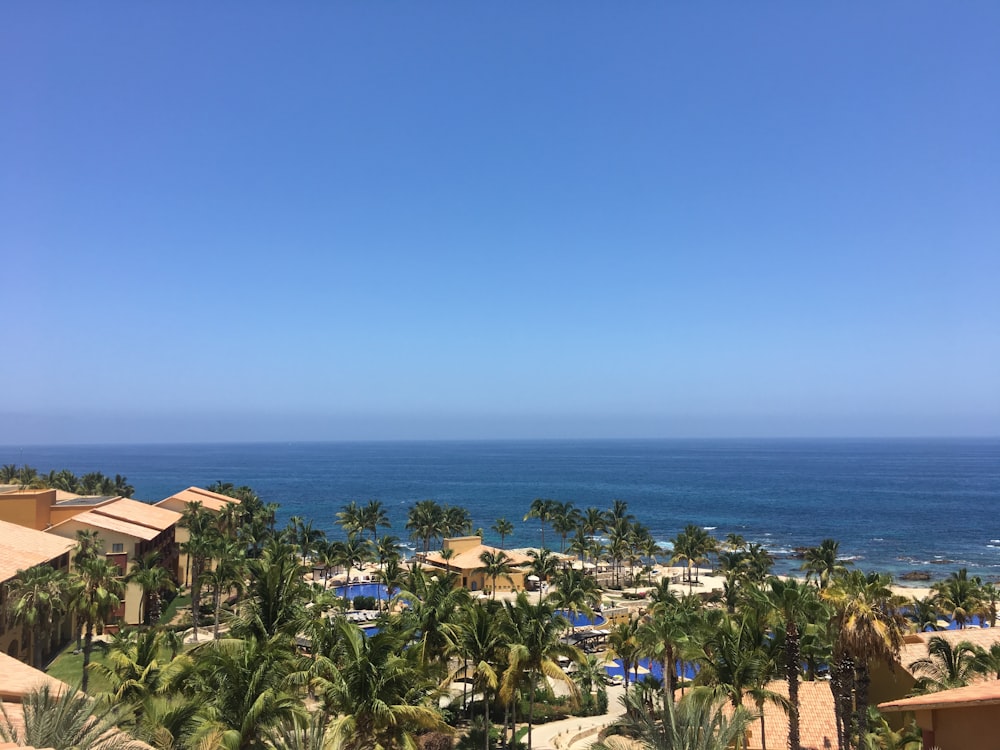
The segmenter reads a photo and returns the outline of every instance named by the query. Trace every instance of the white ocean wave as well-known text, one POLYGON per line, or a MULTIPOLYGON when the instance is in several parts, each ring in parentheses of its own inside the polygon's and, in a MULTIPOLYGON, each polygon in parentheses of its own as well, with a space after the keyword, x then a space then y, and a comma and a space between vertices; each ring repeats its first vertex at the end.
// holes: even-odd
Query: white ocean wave
POLYGON ((710 531, 716 530, 719 527, 715 526, 705 526, 704 525, 703 530, 710 531))

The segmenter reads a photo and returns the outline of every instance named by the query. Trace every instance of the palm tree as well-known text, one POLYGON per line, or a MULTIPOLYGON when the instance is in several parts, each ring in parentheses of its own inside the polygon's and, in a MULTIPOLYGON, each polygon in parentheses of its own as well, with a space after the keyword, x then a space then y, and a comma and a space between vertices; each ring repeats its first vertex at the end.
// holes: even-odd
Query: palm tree
MULTIPOLYGON (((506 647, 503 631, 495 612, 480 603, 473 603, 467 609, 460 626, 456 643, 456 650, 463 660, 462 666, 452 672, 448 682, 460 675, 464 677, 468 676, 470 663, 473 682, 473 691, 482 691, 487 729, 490 725, 490 715, 491 693, 495 695, 499 687, 500 674, 498 668, 499 661, 506 647)), ((486 736, 486 750, 488 750, 488 730, 486 736)))
POLYGON ((565 553, 566 541, 568 534, 577 528, 582 519, 582 516, 579 510, 575 508, 572 502, 569 501, 565 502, 554 502, 550 514, 550 518, 554 531, 560 535, 561 540, 560 549, 560 553, 565 553))
POLYGON ((5 706, 0 703, 3 720, 0 724, 0 739, 20 745, 59 750, 137 750, 146 746, 116 729, 121 714, 114 706, 102 710, 87 696, 71 689, 60 690, 44 685, 26 694, 22 701, 23 724, 19 721, 15 722, 8 714, 5 706))
POLYGON ((373 545, 377 547, 378 543, 378 527, 389 527, 390 525, 387 513, 381 501, 372 499, 360 510, 360 521, 361 529, 372 532, 372 539, 373 545))
POLYGON ((683 532, 679 534, 673 541, 673 554, 670 562, 685 562, 687 567, 687 576, 690 594, 693 590, 692 568, 703 562, 709 561, 707 555, 715 550, 717 546, 715 540, 702 528, 693 524, 688 524, 683 532))
POLYGON ((546 548, 538 550, 529 550, 528 555, 531 560, 529 574, 536 576, 539 580, 539 600, 542 592, 541 581, 547 581, 558 569, 558 564, 551 551, 546 548))
POLYGON ((89 667, 93 646, 93 638, 95 627, 103 626, 122 602, 125 592, 125 586, 120 574, 119 568, 104 558, 90 558, 79 563, 70 583, 72 593, 69 603, 70 609, 84 625, 83 666, 81 689, 87 691, 89 676, 89 667))
POLYGON ((831 688, 834 693, 838 724, 838 740, 842 749, 847 748, 854 736, 860 737, 864 732, 869 703, 868 690, 870 682, 869 665, 877 660, 891 665, 897 660, 903 640, 903 618, 899 610, 906 600, 893 595, 890 588, 891 578, 885 574, 853 572, 842 576, 822 592, 832 607, 833 661, 831 672, 831 688))
POLYGON ((205 569, 209 566, 214 548, 214 538, 218 530, 214 525, 214 516, 202 506, 201 502, 192 502, 187 504, 178 525, 188 530, 188 539, 180 544, 180 550, 187 554, 190 568, 190 581, 193 640, 197 641, 200 616, 202 578, 205 569))
POLYGON ((132 567, 125 579, 126 583, 134 583, 140 587, 142 593, 140 601, 140 609, 139 618, 143 625, 150 626, 154 612, 159 618, 159 602, 163 592, 168 591, 173 591, 176 587, 170 572, 159 564, 161 556, 158 550, 150 550, 132 561, 132 567))
POLYGON ((503 675, 501 686, 501 697, 508 701, 512 700, 518 687, 526 680, 528 685, 528 750, 532 749, 532 730, 536 684, 542 675, 562 682, 570 688, 572 694, 576 695, 576 686, 555 660, 559 656, 565 656, 578 662, 583 660, 583 655, 574 647, 560 642, 560 635, 566 624, 566 620, 554 616, 553 608, 546 602, 531 604, 523 591, 514 603, 505 602, 505 610, 507 614, 508 666, 503 675))
POLYGON ((716 698, 727 698, 735 709, 743 705, 744 698, 749 694, 761 707, 765 699, 782 705, 783 700, 780 696, 764 687, 771 676, 773 663, 761 646, 767 638, 754 617, 744 616, 739 618, 725 617, 719 625, 703 634, 699 647, 701 651, 699 661, 702 667, 698 676, 699 686, 694 689, 693 693, 707 692, 716 698))
POLYGON ((247 588, 247 598, 232 626, 231 631, 234 636, 243 636, 266 640, 283 637, 291 640, 305 625, 305 603, 308 599, 308 586, 305 582, 293 548, 277 540, 271 540, 263 551, 261 557, 247 563, 249 584, 247 588))
POLYGON ((419 634, 418 639, 414 645, 420 662, 425 666, 438 665, 448 656, 458 635, 460 616, 470 600, 469 591, 454 586, 455 574, 435 575, 428 579, 419 568, 414 568, 407 590, 400 591, 394 599, 399 602, 405 602, 409 605, 404 614, 406 619, 419 634))
POLYGON ((626 621, 618 623, 611 628, 607 639, 609 654, 621 660, 623 669, 626 694, 628 691, 630 680, 629 674, 634 668, 637 672, 639 659, 642 648, 640 644, 639 621, 635 616, 626 621))
POLYGON ((261 746, 261 736, 285 721, 294 720, 303 721, 306 717, 302 703, 289 691, 288 678, 291 668, 291 652, 278 641, 250 638, 245 640, 229 638, 209 641, 190 652, 196 657, 194 672, 185 684, 199 702, 198 725, 192 739, 192 746, 216 746, 240 750, 261 746))
POLYGON ((660 594, 651 609, 649 619, 641 625, 638 635, 642 653, 660 662, 663 676, 663 710, 667 711, 667 704, 673 702, 677 670, 677 663, 681 650, 688 641, 687 633, 690 625, 690 611, 681 604, 674 595, 666 592, 660 594))
POLYGON ((430 544, 432 540, 442 537, 445 527, 444 510, 435 500, 427 499, 416 503, 410 510, 405 528, 411 532, 411 539, 423 541, 423 552, 426 556, 430 549, 430 544))
POLYGON ((504 577, 513 584, 511 576, 513 569, 510 557, 503 551, 486 550, 479 556, 483 566, 477 570, 482 572, 491 579, 492 583, 491 591, 492 597, 495 601, 496 589, 496 582, 498 578, 504 577))
POLYGON ((331 666, 319 692, 325 708, 336 716, 328 728, 329 747, 335 750, 366 750, 370 748, 415 747, 414 733, 419 729, 452 732, 430 701, 436 694, 435 685, 420 669, 406 658, 403 647, 413 631, 399 632, 389 629, 366 638, 356 626, 343 619, 335 623, 337 650, 327 658, 331 666))
POLYGON ((932 636, 928 642, 928 656, 911 662, 910 669, 918 678, 913 691, 915 695, 941 691, 968 685, 972 680, 983 673, 984 651, 967 640, 953 644, 942 636, 932 636))
POLYGON ((164 632, 149 629, 127 631, 116 634, 108 644, 104 661, 95 663, 91 668, 106 680, 110 687, 110 697, 115 703, 135 707, 165 688, 164 671, 166 665, 158 657, 164 645, 164 632))
POLYGON ((982 583, 979 577, 969 577, 967 569, 963 568, 958 571, 949 575, 947 579, 932 586, 938 606, 954 620, 960 629, 964 629, 972 618, 985 613, 985 609, 982 597, 982 583))
POLYGON ((471 517, 468 510, 461 506, 446 506, 443 507, 443 534, 450 537, 468 534, 472 528, 471 517))
POLYGON ((550 595, 553 606, 572 615, 576 615, 582 612, 592 619, 594 615, 594 608, 600 605, 601 599, 601 590, 596 581, 593 577, 573 568, 567 568, 559 571, 554 578, 555 591, 550 595))
MULTIPOLYGON (((669 703, 664 712, 649 711, 640 697, 634 694, 626 693, 622 698, 627 713, 611 727, 611 732, 631 738, 640 747, 649 750, 727 750, 737 745, 745 736, 753 717, 742 705, 733 711, 724 710, 721 700, 707 701, 691 696, 681 699, 677 704, 669 703)), ((592 746, 593 750, 612 750, 612 743, 597 743, 592 746)))
POLYGON ((528 512, 522 520, 527 521, 531 519, 536 519, 542 524, 540 528, 541 534, 541 548, 545 549, 544 534, 545 529, 544 525, 550 521, 557 502, 551 499, 539 498, 535 498, 531 504, 528 512))
POLYGON ((824 589, 839 575, 845 573, 850 562, 841 560, 839 556, 839 542, 833 539, 828 538, 821 541, 819 546, 806 549, 804 555, 804 561, 801 566, 801 570, 806 571, 806 581, 812 580, 815 576, 819 588, 824 589))
POLYGON ((19 570, 15 576, 6 582, 5 616, 13 623, 21 626, 30 640, 31 664, 39 669, 43 668, 43 652, 47 651, 57 624, 65 613, 68 584, 66 574, 47 565, 40 565, 23 570, 19 570))
POLYGON ((336 513, 337 523, 343 530, 348 535, 360 533, 363 529, 362 509, 356 501, 352 501, 342 507, 341 511, 336 513))
POLYGON ((502 517, 497 519, 491 527, 491 529, 500 536, 501 544, 501 549, 503 549, 505 545, 505 541, 506 537, 512 534, 514 530, 513 524, 505 518, 502 517))
POLYGON ((815 589, 792 579, 770 578, 763 594, 784 632, 785 677, 787 682, 789 706, 788 710, 789 732, 788 738, 789 750, 800 750, 799 691, 799 676, 801 668, 801 628, 815 618, 820 605, 814 593, 815 589))
POLYGON ((220 538, 215 554, 216 563, 214 567, 203 574, 203 580, 211 586, 214 618, 213 627, 213 638, 218 640, 222 606, 223 594, 235 590, 239 592, 243 591, 247 569, 247 562, 244 549, 240 544, 220 538))

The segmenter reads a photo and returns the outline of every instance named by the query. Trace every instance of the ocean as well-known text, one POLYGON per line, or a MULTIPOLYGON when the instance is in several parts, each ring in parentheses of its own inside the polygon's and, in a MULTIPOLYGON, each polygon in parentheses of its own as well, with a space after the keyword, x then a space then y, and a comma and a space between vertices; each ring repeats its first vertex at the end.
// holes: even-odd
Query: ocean
MULTIPOLYGON (((691 522, 722 539, 731 532, 765 545, 777 558, 777 572, 797 570, 799 561, 789 556, 796 547, 813 546, 828 536, 839 540, 842 554, 862 569, 902 573, 925 570, 938 579, 961 567, 990 580, 1000 577, 1000 439, 801 440, 643 440, 404 442, 62 446, 0 447, 0 464, 27 463, 42 472, 66 468, 78 474, 90 471, 127 475, 138 499, 158 500, 188 486, 223 481, 252 486, 265 501, 280 503, 279 523, 296 514, 312 520, 315 526, 336 535, 335 514, 348 501, 380 499, 388 509, 393 533, 404 539, 407 508, 423 498, 467 507, 476 526, 485 529, 487 541, 500 542, 488 529, 501 515, 514 522, 516 531, 507 546, 538 546, 541 537, 537 521, 521 521, 534 497, 571 500, 579 507, 609 508, 613 499, 627 500, 630 511, 665 543, 691 522)), ((558 546, 556 534, 546 531, 546 543, 558 546)))

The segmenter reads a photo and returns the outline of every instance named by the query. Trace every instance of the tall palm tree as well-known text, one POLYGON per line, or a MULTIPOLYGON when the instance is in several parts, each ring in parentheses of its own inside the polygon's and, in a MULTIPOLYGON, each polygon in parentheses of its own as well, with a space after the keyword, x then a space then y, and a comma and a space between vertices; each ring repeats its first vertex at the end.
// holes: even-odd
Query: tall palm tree
POLYGON ((341 511, 336 513, 337 523, 343 530, 348 535, 360 533, 363 529, 362 509, 356 501, 352 501, 342 507, 341 511))
POLYGON ((39 669, 43 668, 43 652, 49 648, 56 625, 65 613, 68 584, 66 574, 47 565, 40 565, 23 570, 19 570, 15 576, 6 582, 5 616, 13 623, 21 626, 29 639, 32 665, 39 669))
MULTIPOLYGON (((462 665, 452 672, 449 681, 458 676, 467 677, 470 672, 473 680, 473 690, 482 691, 486 725, 490 727, 490 714, 491 694, 495 695, 499 687, 500 673, 498 668, 502 654, 506 649, 505 635, 502 629, 496 612, 477 602, 469 605, 461 622, 456 642, 456 650, 462 661, 462 665)), ((489 731, 485 739, 487 750, 489 731)))
POLYGON ((378 528, 382 526, 386 528, 390 526, 388 515, 381 501, 372 498, 360 511, 360 522, 362 530, 371 531, 373 545, 377 547, 378 543, 378 528))
POLYGON ((923 694, 967 686, 972 680, 983 674, 984 651, 967 640, 953 644, 942 636, 932 636, 928 642, 928 655, 909 664, 913 674, 918 676, 913 693, 923 694))
POLYGON ((690 625, 690 613, 672 593, 662 593, 651 608, 649 617, 640 627, 638 635, 642 653, 658 661, 661 665, 663 677, 663 710, 667 711, 667 704, 673 702, 677 671, 677 663, 682 649, 688 641, 687 635, 690 625))
POLYGON ((819 588, 824 589, 838 576, 846 572, 850 562, 841 560, 839 556, 839 542, 830 538, 821 541, 820 545, 806 549, 804 555, 804 560, 801 566, 801 570, 806 571, 806 581, 816 579, 819 588))
POLYGON ((596 581, 593 577, 573 568, 566 568, 557 572, 553 580, 555 590, 550 596, 552 605, 573 615, 582 613, 593 619, 594 613, 594 608, 600 605, 601 599, 601 590, 596 581))
POLYGON ((512 700, 518 686, 527 681, 529 694, 528 703, 528 750, 532 749, 532 731, 536 683, 542 675, 551 679, 561 681, 569 687, 572 695, 576 695, 576 686, 555 660, 560 656, 565 656, 575 661, 583 661, 583 656, 579 650, 560 641, 560 636, 567 624, 564 618, 555 617, 553 608, 546 602, 531 604, 523 591, 513 603, 505 601, 505 610, 507 614, 508 664, 501 682, 501 697, 505 700, 512 700))
MULTIPOLYGON (((734 708, 742 706, 745 697, 750 696, 761 705, 766 699, 779 704, 783 701, 778 694, 766 689, 766 684, 771 675, 769 658, 761 646, 766 639, 765 634, 754 617, 743 616, 737 618, 725 617, 717 627, 703 633, 699 645, 701 651, 699 662, 702 668, 698 676, 699 686, 695 688, 694 693, 708 692, 714 697, 728 699, 734 708)), ((745 744, 740 741, 737 746, 741 748, 745 744)))
POLYGON ((537 498, 532 501, 527 514, 523 518, 524 522, 535 518, 540 522, 541 542, 541 548, 545 548, 544 534, 545 530, 545 526, 551 519, 556 506, 556 501, 551 499, 541 498, 537 498))
POLYGON ((137 750, 146 746, 116 729, 122 715, 114 706, 102 709, 93 700, 81 693, 70 689, 58 690, 46 685, 27 693, 22 700, 23 725, 20 721, 15 722, 0 702, 3 719, 0 723, 0 739, 20 745, 59 750, 137 750))
POLYGON ((623 669, 625 685, 625 691, 628 692, 630 681, 630 672, 637 671, 640 654, 643 649, 640 643, 639 619, 632 616, 628 621, 618 623, 611 628, 607 641, 609 654, 621 660, 623 669))
POLYGON ((513 569, 511 558, 503 551, 485 550, 480 556, 480 560, 483 564, 478 570, 483 572, 492 582, 491 590, 492 594, 491 598, 495 600, 496 590, 496 582, 498 578, 504 577, 513 584, 511 577, 513 569))
POLYGON ((683 531, 673 540, 673 554, 670 562, 684 562, 687 567, 687 576, 690 594, 693 590, 692 568, 708 560, 708 554, 715 551, 717 545, 714 539, 701 527, 694 524, 688 524, 683 531))
POLYGON ((210 566, 217 533, 213 514, 196 501, 187 504, 178 525, 188 530, 188 539, 180 545, 180 550, 187 554, 190 568, 190 581, 193 639, 197 641, 200 616, 202 577, 205 570, 210 566))
POLYGON ((164 633, 152 629, 124 631, 115 635, 108 644, 104 661, 95 663, 91 668, 103 677, 110 687, 109 696, 115 703, 135 708, 165 688, 165 664, 159 657, 164 645, 164 633))
POLYGON ((203 580, 211 587, 213 608, 213 638, 218 640, 222 608, 223 595, 234 590, 240 592, 244 591, 247 571, 247 561, 245 557, 245 550, 240 544, 228 540, 224 537, 219 537, 215 553, 216 563, 214 567, 203 574, 203 580))
POLYGON ((788 689, 789 750, 801 750, 800 723, 799 677, 801 669, 801 629, 810 622, 817 619, 821 605, 815 594, 814 588, 793 579, 781 579, 773 577, 767 580, 767 586, 762 593, 784 635, 785 677, 788 689))
POLYGON ((510 521, 503 517, 497 519, 491 527, 491 529, 500 536, 502 550, 505 546, 505 541, 506 537, 512 534, 514 530, 514 526, 510 521))
POLYGON ((177 589, 170 571, 160 565, 161 556, 158 550, 150 550, 139 557, 133 559, 131 569, 125 579, 126 583, 135 583, 141 589, 140 610, 139 618, 143 625, 149 626, 154 614, 159 618, 159 603, 163 593, 177 589))
POLYGON ((906 599, 892 595, 890 576, 876 573, 866 574, 856 570, 841 576, 822 593, 832 607, 831 630, 833 637, 833 663, 831 671, 831 688, 834 692, 838 724, 838 739, 842 750, 846 750, 852 742, 859 743, 866 726, 869 703, 868 691, 870 682, 869 664, 880 661, 891 665, 897 660, 903 640, 904 617, 899 612, 906 599))
POLYGON ((423 551, 425 555, 429 552, 431 541, 443 537, 445 526, 444 510, 433 498, 418 502, 410 508, 405 528, 411 532, 411 538, 415 540, 421 540, 423 544, 423 551))
POLYGON ((539 550, 530 550, 528 554, 531 561, 528 574, 536 576, 539 580, 539 598, 540 600, 542 591, 541 582, 546 582, 555 574, 558 569, 558 564, 556 559, 546 547, 539 550))
POLYGON ((436 694, 435 685, 420 668, 408 659, 403 648, 413 631, 401 632, 389 629, 366 638, 356 626, 344 620, 335 622, 337 650, 328 658, 332 666, 318 693, 326 709, 335 716, 328 729, 331 750, 367 750, 371 748, 415 748, 414 734, 420 730, 451 732, 431 700, 436 694))
POLYGON ((560 549, 560 553, 565 553, 566 541, 569 534, 577 528, 582 519, 582 515, 570 500, 565 502, 554 502, 550 514, 550 518, 554 531, 560 535, 561 540, 560 549))
POLYGON ((470 600, 469 592, 465 589, 454 585, 456 574, 440 574, 429 577, 423 575, 419 568, 415 568, 407 589, 399 592, 394 599, 398 602, 406 602, 408 606, 404 613, 405 618, 419 634, 414 649, 422 665, 437 671, 451 652, 458 635, 460 616, 470 600))
POLYGON ((125 586, 120 574, 119 568, 104 558, 97 557, 84 560, 80 563, 70 581, 71 593, 69 603, 70 611, 75 614, 84 627, 83 666, 81 688, 85 693, 88 687, 91 656, 93 648, 93 639, 95 628, 103 626, 122 602, 125 594, 125 586))

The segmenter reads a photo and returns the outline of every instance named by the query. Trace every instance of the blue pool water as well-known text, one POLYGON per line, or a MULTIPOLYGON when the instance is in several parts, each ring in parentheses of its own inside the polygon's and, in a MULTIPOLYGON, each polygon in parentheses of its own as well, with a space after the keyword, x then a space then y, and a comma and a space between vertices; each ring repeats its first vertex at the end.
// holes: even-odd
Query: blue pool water
POLYGON ((371 583, 362 583, 360 584, 350 584, 350 586, 339 586, 334 589, 335 595, 352 600, 356 597, 361 596, 367 596, 383 600, 390 599, 387 587, 383 584, 371 583))
POLYGON ((556 614, 561 615, 571 622, 573 627, 580 627, 599 626, 603 625, 606 621, 604 617, 598 614, 592 619, 584 613, 572 613, 566 610, 557 610, 556 614))
MULTIPOLYGON (((661 664, 657 661, 652 661, 648 659, 642 659, 639 663, 640 667, 650 672, 656 679, 662 679, 663 673, 661 664)), ((696 670, 692 664, 685 662, 679 662, 677 670, 677 675, 686 679, 693 679, 696 674, 696 670)), ((605 665, 605 671, 611 676, 624 676, 622 664, 619 659, 605 665)), ((630 670, 630 680, 635 678, 635 672, 630 670)), ((639 674, 640 680, 645 672, 639 674)))

